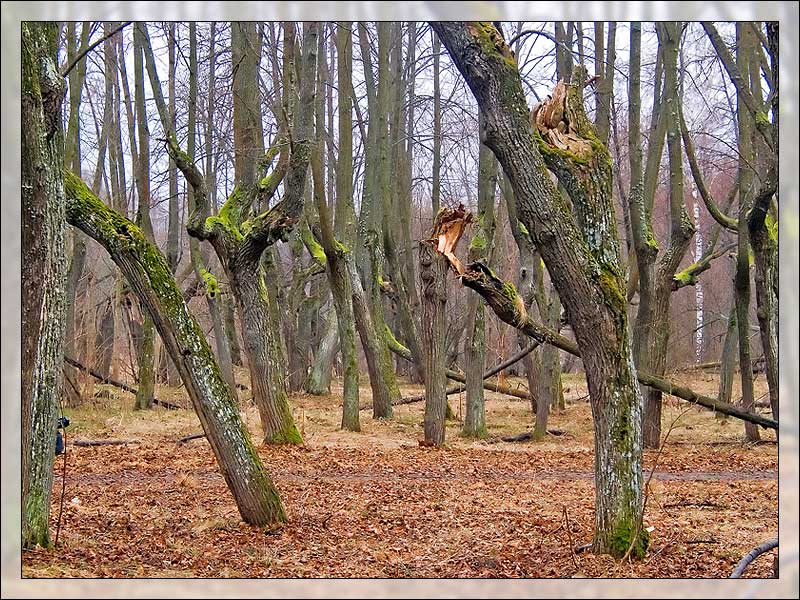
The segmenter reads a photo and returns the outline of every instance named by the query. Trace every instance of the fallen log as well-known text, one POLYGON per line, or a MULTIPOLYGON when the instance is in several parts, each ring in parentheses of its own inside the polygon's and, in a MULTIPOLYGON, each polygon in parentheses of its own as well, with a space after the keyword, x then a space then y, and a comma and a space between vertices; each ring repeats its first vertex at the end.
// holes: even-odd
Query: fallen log
POLYGON ((100 439, 98 440, 76 440, 70 443, 71 445, 81 447, 105 446, 112 445, 142 444, 140 440, 130 440, 108 439, 100 439))
POLYGON ((195 439, 200 439, 206 437, 205 433, 195 433, 197 434, 192 434, 179 439, 175 444, 181 445, 195 439))
MULTIPOLYGON (((541 344, 537 341, 533 341, 530 345, 508 359, 500 363, 484 373, 483 387, 488 390, 526 400, 530 400, 529 392, 513 388, 511 386, 490 382, 485 380, 514 364, 529 354, 541 344)), ((411 351, 391 336, 389 336, 389 349, 402 358, 411 362, 415 362, 411 351)), ((399 399, 391 404, 397 406, 424 401, 424 394, 399 399)), ((448 369, 446 373, 447 378, 465 384, 467 377, 456 371, 448 369)), ((448 387, 446 391, 447 396, 462 392, 466 389, 464 384, 448 387)), ((371 404, 359 405, 359 410, 366 410, 371 408, 371 404)))
MULTIPOLYGON (((680 368, 681 371, 690 371, 698 369, 701 370, 706 370, 719 369, 721 365, 721 361, 712 361, 714 362, 699 363, 694 365, 690 365, 680 368)), ((753 373, 760 373, 764 371, 764 364, 765 366, 764 356, 752 359, 751 364, 753 373)))
MULTIPOLYGON (((533 431, 527 431, 525 432, 511 436, 506 436, 491 440, 490 443, 495 443, 500 441, 507 442, 518 442, 527 441, 533 439, 533 431)), ((565 431, 558 429, 547 429, 547 434, 555 436, 561 436, 565 434, 565 431)))
MULTIPOLYGON (((138 390, 133 387, 109 377, 104 376, 98 372, 82 364, 76 360, 64 355, 64 361, 68 364, 88 374, 102 382, 113 386, 133 394, 137 394, 138 390)), ((182 409, 183 407, 152 397, 153 404, 161 406, 169 410, 175 410, 182 409)))

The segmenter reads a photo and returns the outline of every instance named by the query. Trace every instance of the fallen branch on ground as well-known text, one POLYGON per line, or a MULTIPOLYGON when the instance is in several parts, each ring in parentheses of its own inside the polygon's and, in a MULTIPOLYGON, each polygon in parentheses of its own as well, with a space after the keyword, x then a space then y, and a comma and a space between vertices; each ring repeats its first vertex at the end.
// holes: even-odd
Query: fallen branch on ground
MULTIPOLYGON (((102 382, 113 386, 133 394, 137 394, 138 390, 124 383, 109 377, 104 376, 98 372, 82 364, 76 360, 69 357, 65 356, 64 361, 74 367, 89 374, 96 379, 102 382)), ((175 410, 182 409, 183 407, 152 397, 153 404, 161 406, 169 410, 175 410)))
MULTIPOLYGON (((509 442, 518 442, 531 440, 533 437, 533 432, 529 431, 516 435, 512 436, 508 436, 500 438, 502 441, 509 442)), ((565 431, 557 429, 548 429, 547 433, 554 436, 561 436, 565 434, 565 431)))
MULTIPOLYGON (((523 400, 530 401, 530 396, 528 391, 517 389, 507 385, 486 381, 487 379, 514 364, 529 354, 541 344, 535 339, 531 344, 513 356, 484 373, 483 387, 488 390, 519 398, 523 400)), ((412 352, 391 336, 389 336, 389 349, 402 358, 410 362, 415 362, 412 352)), ((424 394, 400 399, 392 404, 396 406, 424 401, 424 394)), ((456 371, 448 369, 446 373, 447 378, 465 384, 467 377, 456 371)), ((445 394, 450 395, 462 392, 466 389, 464 384, 448 387, 445 394)), ((360 405, 359 410, 366 410, 371 408, 371 404, 360 405)))
POLYGON ((71 445, 81 447, 88 447, 99 446, 116 445, 141 444, 141 440, 131 440, 109 439, 103 439, 99 440, 76 440, 70 443, 71 445))
POLYGON ((195 439, 205 438, 206 437, 205 433, 195 433, 197 434, 192 434, 187 436, 180 439, 176 442, 179 446, 187 442, 191 441, 195 439))

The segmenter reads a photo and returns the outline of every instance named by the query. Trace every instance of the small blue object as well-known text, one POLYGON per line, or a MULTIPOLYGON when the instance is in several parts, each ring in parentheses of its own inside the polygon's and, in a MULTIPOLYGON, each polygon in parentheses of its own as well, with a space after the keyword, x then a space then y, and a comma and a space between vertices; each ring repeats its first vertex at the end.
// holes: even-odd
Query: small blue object
POLYGON ((66 427, 70 425, 70 421, 68 417, 63 416, 58 419, 57 425, 56 448, 55 455, 59 455, 64 453, 64 444, 62 434, 59 430, 66 427))

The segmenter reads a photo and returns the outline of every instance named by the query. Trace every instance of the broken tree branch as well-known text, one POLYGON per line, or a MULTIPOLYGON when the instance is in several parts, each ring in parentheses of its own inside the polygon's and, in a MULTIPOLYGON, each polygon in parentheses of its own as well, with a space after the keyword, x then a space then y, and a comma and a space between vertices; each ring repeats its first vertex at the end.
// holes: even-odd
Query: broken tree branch
MULTIPOLYGON (((501 280, 486 266, 479 262, 473 262, 465 268, 459 263, 455 264, 451 263, 454 269, 461 267, 461 282, 479 293, 500 319, 541 343, 548 343, 580 358, 581 354, 577 343, 555 331, 548 328, 530 318, 514 285, 501 280)), ((637 376, 640 383, 687 401, 733 417, 778 431, 778 422, 713 398, 701 395, 688 388, 677 385, 665 379, 647 373, 639 372, 637 376)))

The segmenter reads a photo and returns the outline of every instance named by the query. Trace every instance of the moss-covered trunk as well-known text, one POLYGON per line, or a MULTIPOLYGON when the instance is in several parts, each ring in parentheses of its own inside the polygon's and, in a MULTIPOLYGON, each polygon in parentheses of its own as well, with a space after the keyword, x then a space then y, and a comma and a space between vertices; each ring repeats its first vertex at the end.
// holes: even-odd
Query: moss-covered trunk
POLYGON ((265 443, 273 444, 290 443, 301 443, 301 438, 291 414, 285 382, 285 365, 276 361, 275 356, 279 353, 275 347, 279 344, 278 331, 269 326, 270 297, 267 293, 263 272, 258 261, 254 261, 249 264, 239 264, 227 271, 242 323, 244 347, 251 376, 253 399, 259 411, 265 443))
POLYGON ((754 232, 751 226, 750 237, 754 255, 757 314, 765 363, 765 369, 769 390, 770 403, 773 419, 779 420, 778 325, 778 261, 777 220, 770 218, 771 225, 764 225, 754 232))
MULTIPOLYGON (((642 398, 632 358, 622 269, 619 264, 617 234, 611 195, 611 164, 607 148, 595 137, 583 111, 580 84, 565 89, 562 126, 554 122, 554 113, 534 115, 546 118, 533 129, 515 58, 496 28, 491 23, 451 23, 431 22, 472 91, 486 120, 486 142, 499 160, 514 189, 519 219, 532 235, 566 310, 583 357, 595 425, 595 491, 596 509, 594 550, 621 557, 633 545, 633 556, 642 557, 646 546, 646 534, 642 529, 643 485, 642 481, 641 420, 642 398), (546 168, 554 170, 572 198, 577 219, 560 196, 546 168), (558 134, 549 133, 563 126, 579 140, 566 148, 557 146, 558 134)), ((514 290, 515 302, 521 301, 514 290)))
POLYGON ((136 225, 108 208, 73 174, 66 172, 67 220, 100 243, 123 273, 132 291, 150 315, 179 372, 213 450, 219 466, 245 522, 261 526, 270 526, 284 522, 286 518, 278 493, 263 465, 239 416, 238 408, 222 375, 199 325, 189 311, 175 282, 165 258, 136 225))
POLYGON ((21 128, 22 230, 22 383, 22 547, 50 546, 49 519, 59 395, 61 391, 64 349, 66 262, 64 247, 64 222, 65 200, 62 174, 64 162, 64 142, 61 111, 65 84, 58 72, 56 64, 58 32, 58 24, 22 22, 21 52, 22 64, 21 128))

